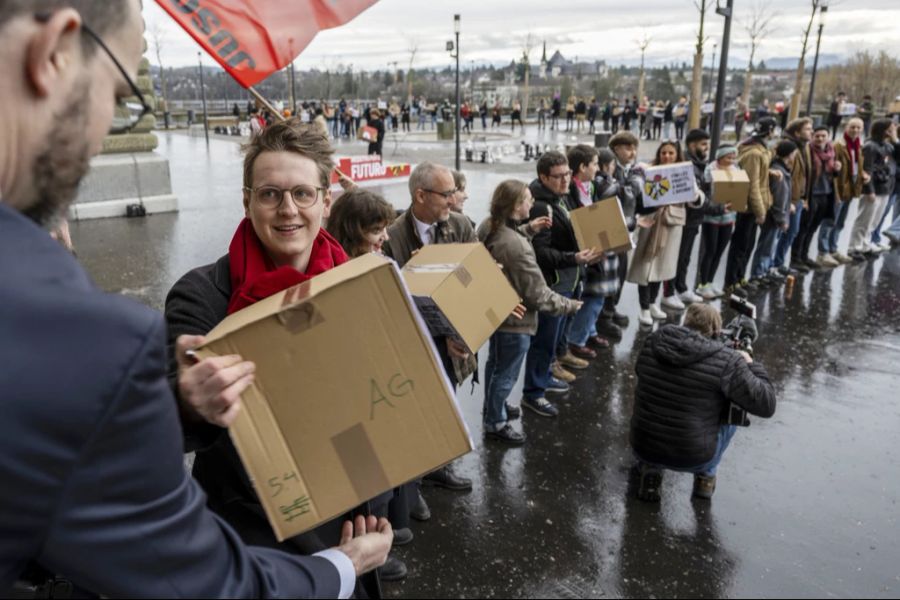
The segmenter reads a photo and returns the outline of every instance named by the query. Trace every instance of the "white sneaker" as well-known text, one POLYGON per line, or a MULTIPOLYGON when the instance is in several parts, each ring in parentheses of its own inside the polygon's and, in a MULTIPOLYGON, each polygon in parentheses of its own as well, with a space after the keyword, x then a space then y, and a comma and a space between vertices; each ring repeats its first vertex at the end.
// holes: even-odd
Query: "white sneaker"
POLYGON ((891 243, 888 241, 882 241, 877 247, 883 249, 880 251, 885 252, 889 251, 893 248, 892 247, 891 243))
POLYGON ((655 320, 667 320, 668 316, 666 313, 661 310, 659 306, 652 304, 649 310, 650 316, 655 320))
POLYGON ((828 268, 833 268, 838 266, 841 264, 830 254, 825 253, 818 256, 816 263, 822 266, 828 268))
POLYGON ((679 299, 685 304, 700 303, 705 299, 690 290, 688 290, 683 293, 679 295, 679 299))
POLYGON ((716 294, 716 298, 721 298, 725 296, 726 295, 725 291, 721 288, 717 286, 711 284, 711 287, 715 294, 716 294))
POLYGON ((645 310, 641 309, 639 317, 639 324, 646 326, 652 326, 654 322, 653 318, 652 318, 650 310, 645 310))
POLYGON ((677 296, 673 295, 672 296, 664 297, 662 301, 662 306, 671 309, 669 310, 681 311, 685 310, 685 304, 677 296))

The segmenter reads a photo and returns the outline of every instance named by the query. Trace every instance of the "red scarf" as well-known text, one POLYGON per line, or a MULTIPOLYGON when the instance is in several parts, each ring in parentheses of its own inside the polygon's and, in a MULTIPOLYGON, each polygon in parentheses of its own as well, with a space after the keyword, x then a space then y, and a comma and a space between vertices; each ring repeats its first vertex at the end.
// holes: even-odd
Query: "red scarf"
POLYGON ((812 152, 814 171, 814 182, 823 173, 823 169, 826 174, 833 174, 835 171, 834 165, 835 161, 835 149, 829 141, 824 148, 820 148, 814 144, 810 144, 810 148, 812 152))
POLYGON ((253 228, 251 221, 245 218, 238 227, 229 248, 229 258, 232 292, 228 307, 229 315, 290 287, 305 282, 313 277, 348 261, 348 257, 338 242, 322 228, 314 241, 308 266, 304 274, 289 266, 276 267, 268 255, 253 228))
POLYGON ((845 132, 843 136, 851 161, 851 166, 850 173, 858 172, 856 165, 859 164, 861 148, 861 138, 851 139, 845 132))

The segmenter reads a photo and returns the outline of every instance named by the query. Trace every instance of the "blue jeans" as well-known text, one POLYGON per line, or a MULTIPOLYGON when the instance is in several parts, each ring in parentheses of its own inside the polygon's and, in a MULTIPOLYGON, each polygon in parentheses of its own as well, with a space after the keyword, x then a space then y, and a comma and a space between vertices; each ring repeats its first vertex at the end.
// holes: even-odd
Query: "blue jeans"
POLYGON ((775 248, 775 244, 781 229, 772 221, 767 221, 765 225, 762 227, 761 232, 752 261, 751 274, 751 279, 757 279, 767 274, 772 265, 772 259, 775 248))
POLYGON ((885 232, 896 239, 900 239, 900 213, 900 194, 894 194, 895 211, 893 214, 895 220, 885 232))
MULTIPOLYGON (((881 243, 881 230, 892 208, 893 208, 893 217, 896 221, 900 212, 900 195, 895 191, 891 196, 885 208, 885 210, 872 234, 872 243, 877 245, 881 243)), ((890 228, 893 228, 894 224, 893 222, 890 228)), ((892 235, 895 233, 891 230, 892 235)))
POLYGON ((581 309, 569 320, 567 337, 570 344, 584 347, 591 336, 597 335, 596 324, 598 318, 604 306, 605 297, 601 296, 586 296, 582 298, 584 303, 581 309))
POLYGON ((838 239, 845 225, 852 199, 842 202, 836 202, 835 209, 836 219, 825 219, 821 226, 818 238, 818 245, 819 253, 833 254, 838 252, 838 239))
POLYGON ((712 459, 708 462, 704 464, 692 467, 670 467, 665 465, 652 463, 645 461, 639 456, 637 456, 638 460, 650 466, 661 469, 697 474, 709 477, 715 476, 719 465, 725 452, 736 432, 738 426, 732 425, 721 425, 719 431, 716 451, 712 459))
MULTIPOLYGON (((556 359, 558 345, 564 338, 564 325, 566 320, 566 316, 555 316, 540 312, 538 318, 538 328, 527 354, 525 370, 524 399, 533 400, 543 397, 550 381, 551 375, 550 371, 552 362, 556 359)), ((573 294, 569 293, 562 295, 571 298, 573 294)))
POLYGON ((773 266, 777 268, 784 266, 787 253, 790 249, 799 231, 801 218, 804 209, 802 203, 796 203, 796 212, 790 216, 788 232, 781 232, 778 239, 773 266))
POLYGON ((508 419, 506 412, 506 401, 516 382, 520 373, 522 365, 531 343, 531 336, 524 334, 509 333, 497 331, 490 339, 489 353, 485 371, 485 394, 483 419, 485 431, 497 431, 505 425, 508 419))

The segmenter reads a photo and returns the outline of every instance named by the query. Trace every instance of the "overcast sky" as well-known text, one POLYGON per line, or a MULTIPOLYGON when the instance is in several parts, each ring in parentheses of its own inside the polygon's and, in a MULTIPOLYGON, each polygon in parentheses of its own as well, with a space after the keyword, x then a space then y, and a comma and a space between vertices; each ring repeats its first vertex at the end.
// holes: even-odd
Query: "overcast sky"
MULTIPOLYGON (((408 67, 411 47, 418 46, 415 67, 441 67, 451 63, 444 46, 453 34, 453 13, 461 13, 462 66, 468 68, 471 61, 505 63, 520 55, 529 31, 537 43, 531 59, 539 62, 542 40, 547 42, 548 56, 558 48, 567 59, 604 59, 611 64, 634 64, 639 56, 636 40, 646 34, 652 37, 646 56, 649 65, 691 62, 699 17, 692 0, 583 1, 573 0, 562 2, 523 0, 465 0, 430 2, 419 0, 381 0, 346 26, 322 32, 295 62, 298 69, 331 69, 352 64, 355 70, 385 69, 396 60, 400 69, 408 67)), ((900 3, 896 0, 832 0, 825 25, 821 53, 844 56, 863 49, 884 50, 900 58, 900 3)), ((762 59, 799 56, 801 32, 809 18, 810 0, 775 0, 769 3, 777 14, 772 33, 761 46, 757 56, 762 59)), ((167 67, 196 64, 197 44, 152 1, 143 3, 148 30, 158 26, 164 33, 163 61, 167 67)), ((735 0, 735 22, 732 29, 731 66, 745 66, 749 51, 749 39, 743 27, 756 0, 735 0)), ((705 56, 710 57, 712 41, 721 41, 723 19, 710 10, 707 19, 707 31, 711 38, 705 56)), ((156 63, 151 42, 150 62, 156 63)))

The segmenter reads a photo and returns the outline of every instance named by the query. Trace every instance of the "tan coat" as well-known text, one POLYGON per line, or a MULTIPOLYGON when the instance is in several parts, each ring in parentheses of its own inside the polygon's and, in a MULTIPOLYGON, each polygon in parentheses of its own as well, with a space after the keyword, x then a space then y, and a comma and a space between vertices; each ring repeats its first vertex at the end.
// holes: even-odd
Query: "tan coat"
POLYGON ((640 285, 647 285, 652 282, 659 282, 671 280, 676 276, 684 223, 686 219, 686 208, 682 205, 668 206, 669 221, 681 223, 677 225, 667 224, 660 218, 661 212, 655 213, 656 220, 653 226, 649 228, 639 228, 637 246, 633 254, 627 275, 627 281, 640 285), (650 248, 653 243, 655 228, 664 228, 665 242, 660 251, 653 256, 650 248))
POLYGON ((520 320, 513 316, 508 317, 498 331, 502 332, 535 335, 538 324, 538 311, 558 316, 574 314, 577 310, 577 302, 561 295, 550 289, 538 264, 530 239, 531 235, 526 224, 516 230, 506 224, 491 234, 490 225, 490 218, 479 226, 477 233, 479 239, 485 244, 495 261, 502 266, 504 274, 522 301, 527 310, 525 317, 520 320))
POLYGON ((750 182, 749 209, 758 219, 764 218, 772 204, 772 199, 769 184, 768 174, 770 159, 769 150, 761 143, 740 144, 738 163, 747 174, 750 182))
POLYGON ((839 201, 848 201, 861 195, 863 186, 863 162, 862 149, 860 149, 857 166, 857 175, 855 180, 852 175, 852 168, 850 154, 845 141, 841 140, 834 143, 835 153, 835 157, 841 164, 841 170, 836 174, 834 182, 837 196, 839 201))

